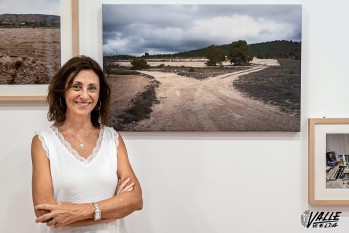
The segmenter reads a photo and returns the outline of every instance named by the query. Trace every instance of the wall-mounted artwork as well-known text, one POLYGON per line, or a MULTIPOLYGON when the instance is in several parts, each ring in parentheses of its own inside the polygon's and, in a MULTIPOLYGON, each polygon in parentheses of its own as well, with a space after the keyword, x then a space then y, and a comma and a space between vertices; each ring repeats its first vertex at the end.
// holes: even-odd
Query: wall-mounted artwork
POLYGON ((349 131, 349 119, 322 118, 318 119, 309 119, 309 202, 312 204, 349 204, 349 131))
MULTIPOLYGON (((22 0, 14 1, 6 0, 1 2, 0 15, 0 29, 1 33, 0 42, 0 87, 12 96, 10 89, 16 86, 13 90, 18 91, 18 86, 39 85, 48 84, 49 80, 60 67, 61 61, 60 12, 60 0, 38 0, 30 1, 22 0)), ((2 91, 2 98, 5 91, 2 91)))
POLYGON ((301 5, 183 5, 163 4, 159 5, 129 4, 104 4, 102 8, 103 32, 103 67, 112 89, 112 97, 110 122, 115 129, 123 131, 271 131, 298 132, 300 128, 301 74, 301 59, 302 9, 301 5))

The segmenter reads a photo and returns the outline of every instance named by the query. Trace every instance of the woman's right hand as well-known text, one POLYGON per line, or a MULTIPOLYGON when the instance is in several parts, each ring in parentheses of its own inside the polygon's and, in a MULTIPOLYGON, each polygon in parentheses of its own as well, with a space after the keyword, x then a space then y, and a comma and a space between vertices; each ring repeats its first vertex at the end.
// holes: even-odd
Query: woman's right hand
POLYGON ((92 216, 94 208, 93 208, 92 204, 88 203, 80 204, 75 203, 61 202, 63 203, 58 202, 57 204, 40 204, 34 207, 36 211, 41 210, 49 212, 43 215, 42 215, 36 219, 36 223, 47 223, 48 226, 54 226, 55 228, 63 226, 68 225, 75 222, 86 219, 92 216))
POLYGON ((128 178, 121 183, 121 181, 119 178, 117 188, 116 195, 121 194, 125 192, 128 192, 133 190, 135 183, 130 181, 132 180, 129 178, 128 178))

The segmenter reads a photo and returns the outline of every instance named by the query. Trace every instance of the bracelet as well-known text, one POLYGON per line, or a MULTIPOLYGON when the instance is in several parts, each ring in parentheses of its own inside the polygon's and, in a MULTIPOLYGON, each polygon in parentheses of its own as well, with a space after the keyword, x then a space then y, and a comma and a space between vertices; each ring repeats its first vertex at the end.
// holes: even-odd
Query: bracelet
POLYGON ((92 202, 92 203, 94 207, 94 220, 97 221, 101 220, 101 210, 96 202, 92 202))

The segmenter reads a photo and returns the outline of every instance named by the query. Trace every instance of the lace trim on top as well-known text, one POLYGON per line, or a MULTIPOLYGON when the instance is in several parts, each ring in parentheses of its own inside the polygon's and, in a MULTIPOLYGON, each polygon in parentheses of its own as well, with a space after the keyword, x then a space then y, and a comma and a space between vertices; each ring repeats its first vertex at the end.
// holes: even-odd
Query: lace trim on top
POLYGON ((37 132, 34 134, 39 136, 38 137, 41 142, 42 146, 46 153, 47 158, 49 158, 49 152, 48 147, 44 138, 41 133, 42 132, 37 132))
POLYGON ((102 143, 104 128, 104 126, 101 126, 98 139, 96 143, 96 145, 91 154, 86 158, 83 157, 79 155, 79 153, 73 148, 72 147, 70 143, 66 141, 63 135, 59 132, 58 128, 52 125, 51 124, 51 128, 60 140, 62 143, 73 156, 77 159, 84 164, 88 164, 89 163, 94 159, 101 147, 102 143))

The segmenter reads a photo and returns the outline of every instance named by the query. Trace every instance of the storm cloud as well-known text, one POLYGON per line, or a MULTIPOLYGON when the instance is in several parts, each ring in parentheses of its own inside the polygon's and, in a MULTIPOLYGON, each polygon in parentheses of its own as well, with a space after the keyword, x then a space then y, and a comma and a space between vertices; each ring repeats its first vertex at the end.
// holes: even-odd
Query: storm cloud
POLYGON ((103 19, 103 49, 104 53, 112 53, 142 56, 146 52, 150 54, 161 54, 174 53, 202 48, 214 44, 218 45, 230 43, 237 40, 246 40, 248 44, 277 40, 286 40, 301 41, 301 30, 302 10, 301 5, 181 5, 171 5, 105 4, 102 9, 103 19))

